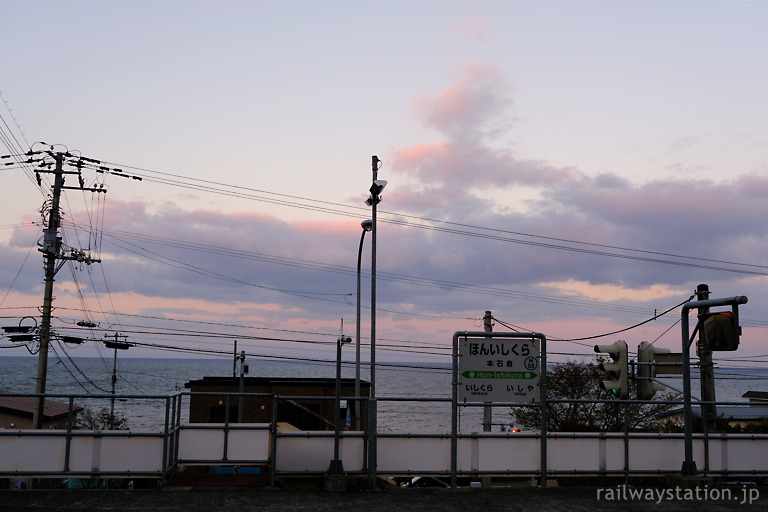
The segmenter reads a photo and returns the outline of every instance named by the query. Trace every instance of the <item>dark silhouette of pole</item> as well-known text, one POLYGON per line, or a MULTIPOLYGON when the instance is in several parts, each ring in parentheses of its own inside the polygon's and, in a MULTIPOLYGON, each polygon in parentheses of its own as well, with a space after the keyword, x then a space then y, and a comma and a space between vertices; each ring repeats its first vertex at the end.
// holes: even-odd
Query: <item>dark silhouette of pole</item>
POLYGON ((377 175, 380 161, 375 154, 372 158, 372 185, 370 189, 371 195, 367 202, 372 207, 371 253, 371 318, 370 323, 371 327, 370 346, 371 351, 370 362, 370 394, 368 410, 368 473, 369 485, 371 489, 377 489, 377 403, 375 385, 375 348, 376 326, 376 265, 377 243, 377 205, 380 200, 379 195, 387 182, 379 182, 377 175))
MULTIPOLYGON (((483 408, 483 432, 492 432, 492 405, 488 402, 483 408)), ((488 309, 485 313, 483 320, 484 332, 492 332, 493 328, 492 316, 492 312, 488 309)))
MULTIPOLYGON (((43 253, 45 262, 44 291, 43 305, 41 311, 42 315, 39 334, 40 342, 36 380, 35 393, 43 395, 46 391, 48 353, 51 339, 51 319, 52 313, 53 291, 55 276, 61 265, 57 266, 57 260, 74 260, 88 265, 101 260, 91 258, 81 250, 72 250, 69 255, 62 254, 62 241, 58 232, 60 225, 60 199, 62 189, 71 189, 101 193, 107 192, 104 188, 86 188, 80 176, 80 187, 64 187, 64 174, 75 174, 80 175, 79 166, 77 171, 63 171, 64 156, 70 157, 69 153, 53 153, 53 146, 47 154, 55 159, 55 169, 51 171, 41 168, 37 173, 54 173, 54 179, 51 200, 47 223, 42 243, 39 251, 43 253)), ((45 397, 39 396, 33 415, 33 427, 40 430, 43 426, 45 397)))
MULTIPOLYGON (((117 353, 117 347, 114 348, 113 369, 111 380, 111 393, 112 397, 110 401, 110 421, 113 421, 114 417, 114 413, 115 397, 117 376, 116 375, 117 353)), ((115 333, 115 341, 117 342, 118 335, 119 334, 115 333)))
POLYGON ((336 367, 335 405, 334 410, 335 419, 334 422, 334 457, 329 467, 328 475, 343 475, 344 473, 342 461, 339 459, 340 443, 340 410, 341 388, 341 367, 342 345, 351 342, 351 338, 343 336, 343 320, 342 318, 342 333, 337 340, 336 367))
POLYGON ((240 358, 240 365, 239 386, 238 407, 238 423, 242 423, 243 421, 244 395, 243 397, 244 389, 245 367, 245 351, 241 351, 240 358))
MULTIPOLYGON (((361 317, 361 262, 364 239, 366 233, 372 229, 372 220, 366 220, 361 222, 362 231, 359 246, 357 261, 357 279, 356 324, 356 350, 355 383, 355 397, 360 397, 360 364, 361 356, 360 333, 361 329, 360 325, 361 317)), ((354 400, 354 426, 355 430, 360 430, 360 417, 361 403, 359 399, 354 400)))
POLYGON ((738 318, 738 305, 745 304, 749 301, 745 295, 719 299, 713 299, 691 302, 683 305, 681 313, 682 343, 683 396, 684 424, 684 459, 681 470, 682 476, 696 476, 698 471, 693 456, 692 408, 690 358, 690 347, 697 330, 701 329, 698 321, 693 335, 689 338, 689 311, 694 308, 703 309, 720 306, 730 305, 735 318, 738 318))
MULTIPOLYGON (((713 352, 711 348, 710 340, 708 340, 704 329, 699 329, 699 337, 697 347, 697 354, 699 358, 700 380, 700 390, 702 402, 716 402, 716 397, 713 358, 713 352)), ((702 424, 706 432, 710 432, 715 430, 716 410, 716 405, 706 403, 701 405, 701 412, 702 424)), ((709 299, 710 294, 709 289, 707 284, 699 284, 696 291, 697 297, 697 301, 705 301, 709 299)), ((709 308, 698 308, 698 319, 709 313, 709 308)))
MULTIPOLYGON (((39 250, 43 253, 45 261, 44 294, 40 332, 40 347, 39 351, 35 393, 44 394, 46 390, 47 370, 47 364, 51 333, 51 319, 53 295, 53 288, 56 271, 56 260, 60 252, 61 240, 58 236, 58 231, 60 224, 60 214, 59 210, 61 190, 64 184, 63 167, 63 156, 60 152, 55 157, 56 163, 51 207, 49 213, 48 225, 45 230, 43 245, 39 250)), ((44 409, 44 397, 37 398, 37 404, 33 416, 33 428, 38 429, 43 429, 44 409)))

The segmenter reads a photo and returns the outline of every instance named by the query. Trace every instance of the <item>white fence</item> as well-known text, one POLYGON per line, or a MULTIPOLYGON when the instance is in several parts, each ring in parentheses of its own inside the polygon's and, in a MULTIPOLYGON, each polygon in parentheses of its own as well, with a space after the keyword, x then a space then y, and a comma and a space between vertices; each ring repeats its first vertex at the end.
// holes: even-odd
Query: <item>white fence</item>
MULTIPOLYGON (((273 474, 322 474, 327 470, 334 453, 334 433, 301 431, 273 432, 269 424, 184 424, 174 433, 115 431, 78 431, 0 430, 0 476, 96 476, 123 475, 165 478, 166 473, 179 465, 192 464, 219 465, 237 464, 269 466, 273 474)), ((548 435, 546 470, 549 476, 580 474, 655 474, 679 472, 684 458, 682 434, 558 433, 548 435)), ((460 434, 457 440, 456 474, 536 475, 541 473, 541 438, 534 434, 506 433, 460 434)), ((388 433, 378 434, 377 472, 382 475, 451 474, 451 436, 447 434, 388 433)), ((698 434, 694 439, 694 456, 700 471, 710 474, 768 474, 768 435, 718 434, 705 438, 698 434)), ((365 473, 365 438, 363 433, 341 434, 339 454, 346 472, 365 473)))

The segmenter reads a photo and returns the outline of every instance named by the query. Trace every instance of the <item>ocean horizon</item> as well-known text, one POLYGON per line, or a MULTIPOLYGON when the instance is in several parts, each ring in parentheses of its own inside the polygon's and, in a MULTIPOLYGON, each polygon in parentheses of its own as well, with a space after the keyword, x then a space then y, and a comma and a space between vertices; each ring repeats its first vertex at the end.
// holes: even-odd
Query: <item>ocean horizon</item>
MULTIPOLYGON (((378 424, 381 431, 450 432, 451 426, 451 386, 451 364, 414 361, 376 364, 376 393, 378 400, 378 424), (386 400, 390 398, 428 398, 441 400, 425 402, 386 400)), ((203 359, 199 358, 172 359, 118 357, 115 390, 115 413, 126 418, 128 428, 138 430, 160 430, 165 422, 165 399, 123 399, 119 396, 168 396, 185 391, 184 383, 206 377, 232 377, 234 371, 232 358, 203 359)), ((46 392, 52 394, 78 395, 77 403, 97 411, 111 406, 110 398, 88 398, 87 395, 107 395, 111 393, 113 358, 81 358, 49 359, 46 392)), ((742 395, 748 391, 768 391, 768 368, 731 368, 716 368, 716 392, 718 401, 746 403, 742 395)), ((336 378, 335 362, 305 361, 249 358, 249 377, 271 377, 336 378)), ((11 393, 34 393, 37 368, 37 356, 0 356, 0 390, 11 393)), ((460 407, 460 430, 467 432, 482 431, 482 407, 460 407)), ((493 407, 493 431, 513 426, 508 406, 493 407)), ((671 388, 667 390, 682 389, 682 376, 668 375, 661 380, 671 388)), ((355 378, 354 363, 342 365, 342 378, 355 378)), ((697 373, 693 372, 692 388, 694 397, 698 396, 699 383, 697 373)), ((368 365, 361 365, 361 380, 370 380, 368 365)), ((188 419, 188 401, 184 401, 181 420, 188 419)))

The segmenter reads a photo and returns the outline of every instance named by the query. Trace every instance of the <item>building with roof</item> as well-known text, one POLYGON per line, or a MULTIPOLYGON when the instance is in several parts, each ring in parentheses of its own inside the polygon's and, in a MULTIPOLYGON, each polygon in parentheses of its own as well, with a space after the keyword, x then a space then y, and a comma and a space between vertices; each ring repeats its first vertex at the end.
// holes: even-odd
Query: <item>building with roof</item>
MULTIPOLYGON (((750 400, 744 406, 738 405, 716 405, 716 412, 718 416, 727 419, 729 426, 745 428, 756 424, 768 419, 768 399, 768 392, 756 391, 748 391, 741 396, 750 400)), ((660 419, 669 420, 677 424, 682 425, 683 419, 683 408, 676 408, 671 410, 657 415, 660 419)), ((692 413, 696 417, 700 416, 700 408, 695 404, 693 404, 692 413)))
MULTIPOLYGON (((287 423, 300 430, 333 430, 335 426, 334 417, 336 386, 336 378, 295 378, 243 377, 243 393, 259 395, 243 397, 242 423, 272 423, 274 396, 285 397, 277 400, 277 423, 287 423)), ((226 421, 233 423, 238 421, 240 400, 238 396, 231 394, 240 392, 240 377, 204 377, 200 380, 188 381, 184 386, 192 392, 189 403, 189 423, 222 423, 226 421)), ((355 396, 353 378, 342 378, 340 417, 342 426, 349 423, 349 428, 354 429, 351 398, 355 396)), ((360 381, 361 397, 369 397, 370 382, 360 381)), ((361 400, 360 425, 365 425, 367 400, 361 400)))
MULTIPOLYGON (((38 401, 37 397, 5 396, 0 396, 0 428, 7 429, 34 429, 33 420, 34 412, 37 407, 38 401)), ((65 429, 69 415, 69 404, 45 399, 44 402, 43 429, 65 429)), ((72 424, 76 425, 77 415, 83 410, 83 406, 73 406, 72 413, 72 424)))
POLYGON ((743 398, 747 398, 751 405, 768 405, 768 392, 760 391, 748 391, 742 395, 743 398))

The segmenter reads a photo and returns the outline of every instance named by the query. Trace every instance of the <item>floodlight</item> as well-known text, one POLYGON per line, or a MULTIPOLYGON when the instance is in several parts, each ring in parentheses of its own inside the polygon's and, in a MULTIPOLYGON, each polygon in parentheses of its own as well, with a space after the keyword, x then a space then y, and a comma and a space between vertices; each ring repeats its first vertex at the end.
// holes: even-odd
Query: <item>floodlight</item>
POLYGON ((381 193, 387 184, 387 180, 374 180, 372 185, 369 190, 370 191, 372 195, 377 196, 381 193))

